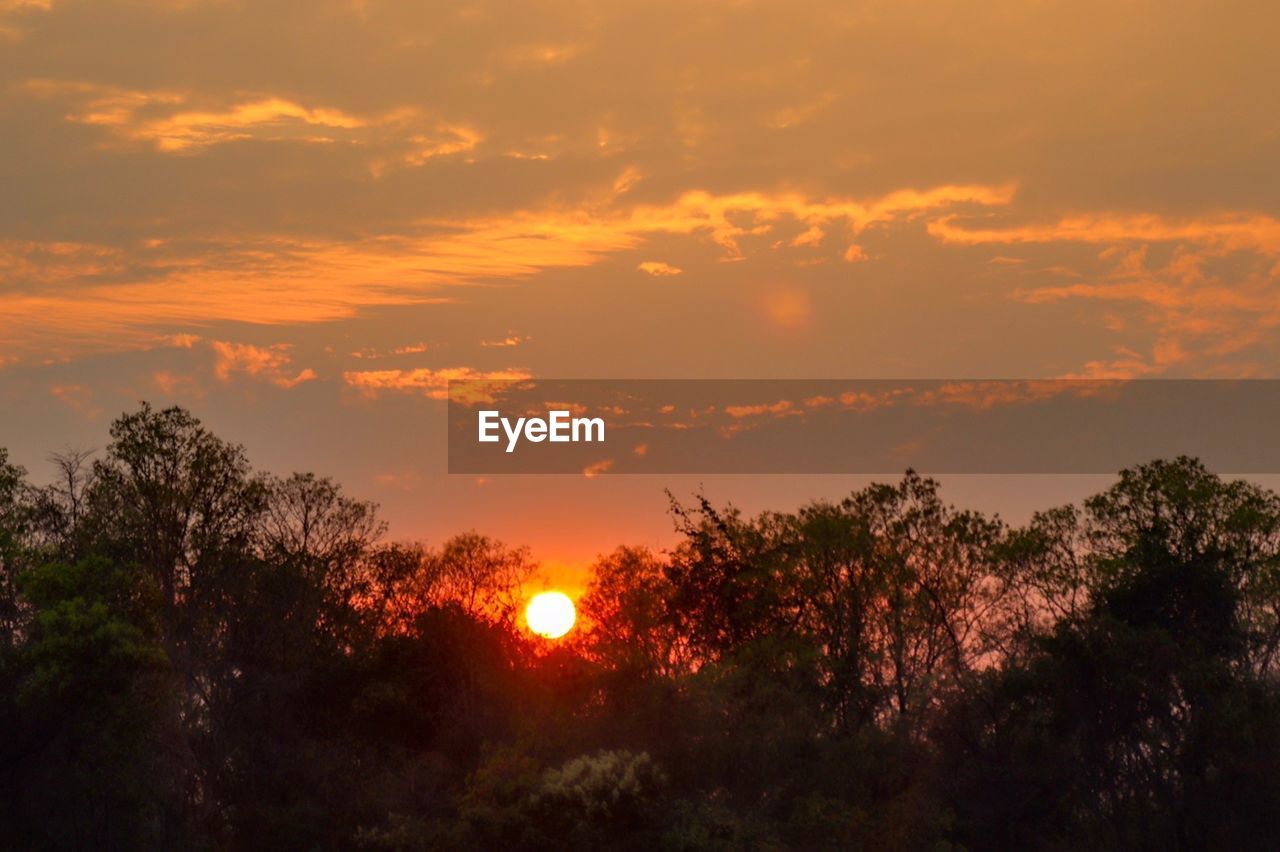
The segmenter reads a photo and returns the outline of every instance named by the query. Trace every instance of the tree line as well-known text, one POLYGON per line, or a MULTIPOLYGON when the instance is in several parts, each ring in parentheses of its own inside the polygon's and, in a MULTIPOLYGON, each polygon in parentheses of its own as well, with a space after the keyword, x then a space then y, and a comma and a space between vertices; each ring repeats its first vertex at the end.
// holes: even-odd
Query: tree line
POLYGON ((1040 512, 1022 527, 943 503, 936 482, 915 474, 796 510, 748 516, 700 497, 670 503, 679 543, 665 552, 622 546, 594 564, 574 632, 552 644, 529 636, 518 615, 539 569, 528 553, 471 531, 434 546, 388 541, 375 506, 310 473, 279 478, 253 471, 242 448, 214 436, 185 409, 142 407, 115 420, 104 451, 54 456, 55 481, 39 488, 0 449, 0 831, 13 848, 237 849, 735 849, 1280 848, 1280 497, 1251 483, 1224 480, 1188 457, 1140 465, 1082 504, 1040 512))

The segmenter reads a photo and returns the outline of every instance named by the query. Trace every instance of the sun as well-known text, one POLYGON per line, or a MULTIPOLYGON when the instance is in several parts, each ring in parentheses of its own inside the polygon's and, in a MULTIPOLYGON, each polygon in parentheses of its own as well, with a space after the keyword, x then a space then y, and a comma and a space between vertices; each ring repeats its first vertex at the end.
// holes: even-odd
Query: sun
POLYGON ((535 595, 528 603, 525 614, 528 625, 532 632, 544 638, 555 639, 563 636, 573 627, 576 616, 574 604, 568 596, 558 591, 549 591, 535 595))

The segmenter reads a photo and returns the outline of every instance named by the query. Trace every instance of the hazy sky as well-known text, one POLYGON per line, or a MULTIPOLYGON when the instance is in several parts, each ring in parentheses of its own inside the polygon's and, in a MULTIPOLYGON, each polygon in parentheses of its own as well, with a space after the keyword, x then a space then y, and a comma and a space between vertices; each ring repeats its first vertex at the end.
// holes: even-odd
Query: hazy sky
MULTIPOLYGON (((665 486, 779 508, 859 484, 845 478, 449 477, 445 473, 443 381, 492 373, 554 377, 829 377, 1280 376, 1280 7, 1266 2, 599 2, 466 3, 182 0, 0 0, 0 441, 40 479, 46 450, 103 445, 108 421, 141 399, 186 405, 268 470, 314 469, 383 504, 394 536, 436 538, 471 526, 532 547, 549 562, 576 564, 619 541, 663 542, 665 486)), ((1046 497, 1078 496, 1106 481, 1007 478, 949 480, 949 498, 1018 515, 1046 497)))

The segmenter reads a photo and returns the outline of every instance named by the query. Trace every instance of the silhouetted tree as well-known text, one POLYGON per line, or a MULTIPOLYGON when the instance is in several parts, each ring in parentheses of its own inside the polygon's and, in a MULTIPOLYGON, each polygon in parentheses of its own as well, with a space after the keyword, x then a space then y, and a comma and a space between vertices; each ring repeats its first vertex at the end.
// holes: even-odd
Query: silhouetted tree
POLYGON ((73 451, 54 456, 55 481, 36 488, 0 449, 0 834, 14 848, 731 849, 1277 848, 1280 826, 1280 497, 1245 481, 1226 481, 1185 457, 1124 470, 1111 488, 1077 506, 1042 511, 1020 529, 943 503, 937 483, 909 471, 899 482, 864 487, 842 500, 749 517, 699 497, 691 508, 671 501, 679 542, 668 552, 622 547, 596 560, 574 633, 554 645, 535 640, 519 624, 519 610, 539 568, 528 552, 470 531, 435 546, 385 541, 375 505, 347 496, 334 481, 306 473, 277 478, 252 471, 243 449, 214 436, 187 411, 144 406, 116 420, 101 456, 73 451))

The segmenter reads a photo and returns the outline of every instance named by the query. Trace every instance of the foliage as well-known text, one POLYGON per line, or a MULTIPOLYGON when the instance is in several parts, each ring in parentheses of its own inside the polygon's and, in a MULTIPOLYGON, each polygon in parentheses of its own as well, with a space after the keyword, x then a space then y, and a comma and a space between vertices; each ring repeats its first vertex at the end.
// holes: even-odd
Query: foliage
POLYGON ((376 508, 312 473, 276 478, 253 472, 242 449, 213 435, 185 410, 143 407, 118 419, 101 457, 71 451, 54 457, 55 482, 36 488, 0 449, 0 818, 7 844, 21 848, 732 849, 1276 848, 1280 840, 1280 497, 1251 483, 1221 479, 1190 458, 1159 461, 1122 471, 1113 487, 1081 504, 1040 512, 1021 528, 943 503, 937 483, 914 473, 831 502, 751 517, 701 498, 671 507, 680 541, 668 554, 624 546, 598 560, 580 605, 581 626, 558 644, 536 644, 516 621, 537 566, 528 553, 470 531, 437 545, 386 542, 376 508))

